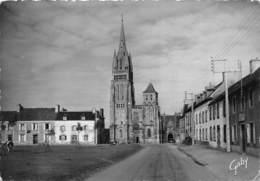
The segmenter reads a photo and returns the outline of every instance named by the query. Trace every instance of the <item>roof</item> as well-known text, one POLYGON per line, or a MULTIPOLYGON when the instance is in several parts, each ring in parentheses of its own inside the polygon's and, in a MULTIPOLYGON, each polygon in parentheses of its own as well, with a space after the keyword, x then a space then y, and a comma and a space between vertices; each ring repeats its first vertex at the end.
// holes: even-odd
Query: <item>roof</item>
POLYGON ((85 116, 85 120, 95 120, 95 114, 93 112, 87 111, 89 112, 59 112, 57 118, 57 120, 63 120, 63 116, 66 116, 67 118, 67 120, 81 120, 81 117, 84 116, 85 116))
POLYGON ((17 117, 17 112, 15 111, 1 111, 0 114, 0 121, 16 121, 17 117))
MULTIPOLYGON (((260 69, 259 67, 256 71, 251 74, 248 75, 242 79, 242 86, 244 87, 252 83, 257 82, 258 82, 259 85, 260 79, 260 69)), ((229 88, 229 94, 231 94, 241 89, 241 80, 238 81, 229 88)))
MULTIPOLYGON (((259 68, 253 73, 248 75, 242 79, 242 83, 243 87, 244 87, 250 84, 255 82, 256 81, 260 82, 260 68, 259 68)), ((228 93, 229 91, 229 95, 235 92, 241 88, 241 80, 240 80, 233 84, 234 85, 229 86, 228 93)), ((216 102, 220 100, 224 99, 225 95, 225 91, 224 90, 213 99, 209 105, 211 105, 216 102)))
POLYGON ((18 113, 18 120, 55 120, 57 117, 57 113, 55 113, 55 108, 24 108, 19 112, 18 113))
POLYGON ((152 84, 153 83, 149 83, 149 84, 145 91, 142 92, 144 93, 157 93, 154 88, 152 84))

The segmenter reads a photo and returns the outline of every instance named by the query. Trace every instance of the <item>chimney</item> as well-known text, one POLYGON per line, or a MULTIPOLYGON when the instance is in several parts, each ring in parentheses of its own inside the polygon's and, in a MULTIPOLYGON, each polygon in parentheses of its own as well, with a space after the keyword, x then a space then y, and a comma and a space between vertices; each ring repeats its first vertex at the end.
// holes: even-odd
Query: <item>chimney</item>
POLYGON ((101 107, 100 112, 101 117, 104 117, 104 109, 102 108, 101 107))
POLYGON ((257 58, 257 57, 254 59, 250 60, 249 65, 250 70, 250 74, 251 74, 260 67, 260 59, 257 58))
POLYGON ((58 113, 60 112, 60 105, 58 103, 55 108, 55 112, 58 113))
POLYGON ((23 106, 20 104, 18 104, 18 112, 21 112, 23 110, 23 106))

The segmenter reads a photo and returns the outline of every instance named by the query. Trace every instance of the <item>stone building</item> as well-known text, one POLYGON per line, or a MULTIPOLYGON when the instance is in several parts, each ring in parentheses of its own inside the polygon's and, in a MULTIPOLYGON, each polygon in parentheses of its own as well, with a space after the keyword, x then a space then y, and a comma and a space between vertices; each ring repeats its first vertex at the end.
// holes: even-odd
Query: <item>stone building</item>
POLYGON ((258 69, 248 75, 241 80, 237 82, 229 88, 230 112, 230 128, 231 132, 230 136, 231 140, 231 148, 233 151, 244 152, 257 156, 259 156, 260 150, 260 90, 260 67, 258 69), (240 88, 242 84, 242 89, 240 88))
POLYGON ((122 18, 121 29, 119 47, 118 52, 114 51, 112 71, 113 78, 111 81, 110 113, 110 141, 120 143, 159 143, 159 127, 160 111, 158 100, 158 94, 155 90, 151 82, 143 93, 143 105, 136 105, 135 102, 133 72, 132 60, 130 52, 127 51, 125 34, 124 29, 123 20, 122 18))
POLYGON ((73 112, 65 110, 60 111, 59 106, 55 108, 25 108, 21 105, 19 105, 19 111, 1 111, 0 114, 1 125, 0 134, 0 142, 4 142, 8 140, 12 140, 15 145, 26 145, 46 143, 55 144, 70 144, 79 142, 83 144, 96 144, 103 143, 104 121, 103 108, 99 111, 91 111, 73 112), (78 126, 83 128, 78 131, 77 128, 78 126))

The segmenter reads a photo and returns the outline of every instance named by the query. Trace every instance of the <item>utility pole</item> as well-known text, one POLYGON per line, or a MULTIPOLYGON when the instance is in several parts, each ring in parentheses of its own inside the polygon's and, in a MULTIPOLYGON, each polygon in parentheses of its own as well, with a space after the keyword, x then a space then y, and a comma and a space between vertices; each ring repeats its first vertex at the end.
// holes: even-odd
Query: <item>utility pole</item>
POLYGON ((229 152, 231 151, 230 140, 230 129, 229 112, 229 104, 228 82, 228 76, 227 78, 228 73, 234 72, 238 72, 241 71, 242 73, 241 67, 243 66, 239 66, 239 70, 227 70, 226 63, 226 59, 222 59, 216 60, 212 59, 211 62, 211 71, 214 73, 222 73, 224 77, 225 91, 225 101, 226 119, 226 126, 227 146, 226 151, 229 152), (215 64, 216 62, 220 62, 224 64, 223 70, 215 70, 215 64))
POLYGON ((185 97, 184 102, 188 100, 191 101, 191 122, 190 126, 192 127, 192 131, 191 135, 192 139, 192 145, 194 144, 195 140, 194 141, 195 137, 195 130, 194 115, 194 94, 191 92, 189 92, 185 91, 185 97), (188 94, 190 97, 191 98, 188 98, 188 94))

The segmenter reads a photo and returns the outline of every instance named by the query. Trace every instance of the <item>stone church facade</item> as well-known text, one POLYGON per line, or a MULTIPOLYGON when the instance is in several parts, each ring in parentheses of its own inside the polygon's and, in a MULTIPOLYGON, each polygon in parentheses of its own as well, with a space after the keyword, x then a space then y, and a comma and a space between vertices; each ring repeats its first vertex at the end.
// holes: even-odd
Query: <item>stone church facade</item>
POLYGON ((110 141, 120 143, 159 143, 160 141, 159 131, 160 127, 160 108, 158 102, 158 92, 156 92, 151 82, 143 93, 143 104, 139 105, 135 105, 135 98, 133 76, 133 68, 131 54, 127 50, 126 46, 126 42, 124 30, 123 20, 122 18, 121 29, 119 47, 118 52, 114 51, 112 70, 113 77, 111 81, 110 113, 110 141))

